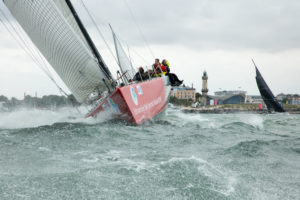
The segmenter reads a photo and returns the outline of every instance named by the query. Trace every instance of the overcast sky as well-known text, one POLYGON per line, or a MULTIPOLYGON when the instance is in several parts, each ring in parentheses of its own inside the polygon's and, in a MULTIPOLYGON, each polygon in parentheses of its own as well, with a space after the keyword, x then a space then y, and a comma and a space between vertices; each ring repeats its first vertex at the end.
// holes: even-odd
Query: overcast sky
MULTIPOLYGON (((279 93, 300 93, 300 1, 296 0, 196 0, 154 0, 150 1, 132 0, 84 0, 86 6, 90 9, 106 39, 113 50, 112 37, 107 26, 110 22, 123 43, 129 46, 129 52, 135 66, 152 64, 154 57, 168 59, 171 64, 171 71, 177 74, 188 85, 193 85, 200 92, 202 83, 201 77, 204 70, 208 72, 208 81, 209 95, 218 90, 235 90, 239 89, 246 90, 248 94, 259 94, 255 80, 255 71, 250 58, 254 59, 266 81, 275 95, 279 93), (137 22, 154 55, 151 54, 136 24, 137 22), (133 12, 135 20, 134 21, 125 2, 127 2, 133 12)), ((37 91, 39 97, 46 94, 59 94, 56 87, 17 44, 1 23, 0 54, 0 95, 23 97, 24 92, 33 96, 37 91)), ((117 69, 116 63, 82 7, 79 0, 73 0, 74 5, 113 74, 117 69)), ((1 0, 0 6, 2 10, 7 11, 1 0)), ((64 88, 64 84, 55 76, 59 83, 64 88)))

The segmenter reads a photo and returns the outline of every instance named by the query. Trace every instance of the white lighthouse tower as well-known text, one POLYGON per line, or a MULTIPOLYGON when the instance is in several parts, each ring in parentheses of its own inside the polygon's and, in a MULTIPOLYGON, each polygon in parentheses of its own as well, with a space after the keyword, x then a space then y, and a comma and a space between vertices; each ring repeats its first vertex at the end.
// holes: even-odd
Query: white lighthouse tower
POLYGON ((208 94, 207 82, 208 78, 207 73, 206 71, 203 72, 202 81, 202 88, 201 92, 202 90, 202 95, 201 104, 204 106, 208 105, 207 104, 207 92, 208 94))

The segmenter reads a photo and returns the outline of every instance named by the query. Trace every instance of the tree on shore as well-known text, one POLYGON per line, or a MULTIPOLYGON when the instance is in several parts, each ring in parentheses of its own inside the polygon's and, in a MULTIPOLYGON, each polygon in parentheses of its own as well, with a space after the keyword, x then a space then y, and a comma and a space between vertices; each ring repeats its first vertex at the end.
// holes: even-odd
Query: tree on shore
POLYGON ((18 100, 17 98, 13 97, 9 100, 6 96, 2 95, 0 97, 0 102, 4 102, 3 106, 7 107, 9 110, 13 110, 18 107, 36 108, 49 109, 64 107, 69 106, 79 106, 80 104, 75 98, 73 95, 68 95, 68 97, 55 95, 46 95, 41 98, 35 97, 29 96, 31 95, 26 95, 23 100, 18 100))
POLYGON ((175 105, 180 106, 191 106, 193 102, 193 99, 179 99, 174 96, 171 96, 169 102, 175 105))

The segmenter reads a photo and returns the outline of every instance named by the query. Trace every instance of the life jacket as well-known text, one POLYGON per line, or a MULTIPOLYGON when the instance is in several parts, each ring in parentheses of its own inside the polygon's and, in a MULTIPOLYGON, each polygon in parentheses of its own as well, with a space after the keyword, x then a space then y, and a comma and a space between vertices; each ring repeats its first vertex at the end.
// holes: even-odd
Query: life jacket
POLYGON ((155 63, 154 68, 155 69, 154 72, 155 72, 154 77, 158 77, 159 75, 159 77, 163 75, 166 75, 167 71, 166 67, 163 65, 160 66, 160 67, 156 64, 155 63))
POLYGON ((168 60, 164 60, 166 61, 166 64, 169 68, 170 66, 170 64, 168 60))
POLYGON ((170 64, 168 60, 165 60, 165 64, 164 65, 166 68, 166 72, 169 73, 170 71, 170 64))

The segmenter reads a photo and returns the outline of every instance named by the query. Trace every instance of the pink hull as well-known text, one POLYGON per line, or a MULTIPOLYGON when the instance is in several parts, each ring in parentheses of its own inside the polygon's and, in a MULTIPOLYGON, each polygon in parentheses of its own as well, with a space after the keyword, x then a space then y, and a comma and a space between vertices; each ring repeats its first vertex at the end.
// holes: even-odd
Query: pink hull
POLYGON ((95 117, 102 111, 110 109, 116 117, 119 118, 125 119, 136 124, 140 124, 152 118, 158 114, 163 111, 167 103, 168 98, 166 94, 167 90, 163 78, 157 78, 151 80, 118 88, 102 102, 89 113, 85 117, 95 117))

